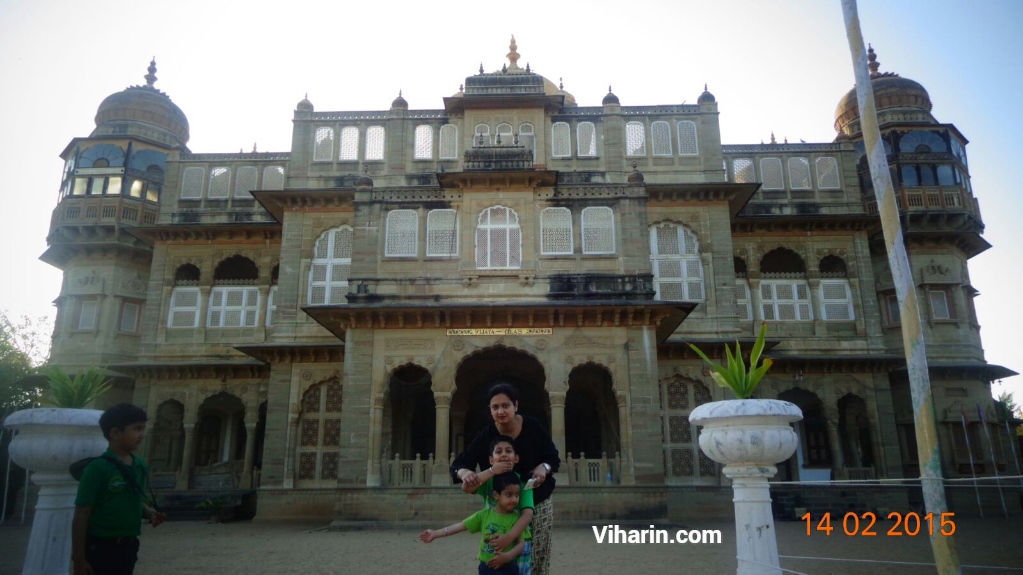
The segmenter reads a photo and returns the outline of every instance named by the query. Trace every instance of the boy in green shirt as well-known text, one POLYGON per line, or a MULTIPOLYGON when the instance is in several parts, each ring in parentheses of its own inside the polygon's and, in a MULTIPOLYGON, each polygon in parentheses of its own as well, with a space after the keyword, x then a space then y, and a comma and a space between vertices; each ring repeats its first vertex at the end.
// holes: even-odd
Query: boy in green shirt
POLYGON ((427 530, 418 535, 421 541, 428 544, 435 539, 465 531, 482 533, 477 557, 480 562, 478 568, 479 575, 518 575, 518 569, 514 560, 522 551, 525 541, 520 537, 512 544, 502 549, 495 549, 491 543, 493 539, 510 531, 518 518, 516 508, 519 502, 521 488, 518 476, 509 472, 498 475, 493 478, 493 495, 497 502, 493 509, 484 509, 475 513, 463 521, 438 530, 427 530))
POLYGON ((126 403, 109 408, 100 416, 100 426, 104 436, 108 441, 108 450, 85 467, 79 484, 75 503, 76 507, 72 527, 72 555, 74 575, 132 575, 138 552, 141 519, 146 518, 155 528, 165 520, 167 516, 144 503, 144 490, 149 471, 144 462, 132 453, 139 448, 144 437, 146 417, 145 411, 134 405, 126 403))

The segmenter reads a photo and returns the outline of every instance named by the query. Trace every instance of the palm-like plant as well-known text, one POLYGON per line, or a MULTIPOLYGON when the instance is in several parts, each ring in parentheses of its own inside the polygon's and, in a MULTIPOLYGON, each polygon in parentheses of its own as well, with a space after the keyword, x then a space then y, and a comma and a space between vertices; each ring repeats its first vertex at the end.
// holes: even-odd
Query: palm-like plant
POLYGON ((93 366, 78 372, 72 377, 64 370, 56 366, 51 365, 40 370, 48 379, 49 388, 44 392, 41 401, 44 405, 65 408, 83 408, 98 397, 107 392, 112 386, 112 382, 103 369, 93 366))
POLYGON ((719 386, 729 388, 738 399, 745 399, 751 397, 756 387, 773 363, 771 359, 764 359, 759 368, 757 364, 764 347, 764 341, 767 324, 762 323, 750 355, 750 363, 748 368, 744 362, 739 342, 736 341, 734 355, 726 344, 725 346, 727 366, 722 366, 711 361, 699 348, 692 344, 688 346, 699 355, 713 370, 710 375, 719 386))

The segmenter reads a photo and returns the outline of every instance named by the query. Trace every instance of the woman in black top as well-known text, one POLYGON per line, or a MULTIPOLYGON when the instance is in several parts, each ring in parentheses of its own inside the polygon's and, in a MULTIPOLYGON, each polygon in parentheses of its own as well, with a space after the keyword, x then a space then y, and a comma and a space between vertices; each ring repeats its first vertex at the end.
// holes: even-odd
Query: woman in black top
MULTIPOLYGON (((534 418, 517 414, 519 397, 516 389, 509 384, 499 384, 489 390, 488 403, 493 423, 488 425, 476 436, 465 450, 455 458, 451 468, 451 473, 454 479, 473 489, 482 483, 475 470, 478 466, 481 470, 489 468, 490 445, 493 439, 500 435, 512 437, 519 461, 512 469, 524 479, 534 479, 534 507, 532 519, 532 545, 531 562, 533 575, 544 575, 548 573, 553 512, 551 495, 555 487, 554 472, 558 471, 560 463, 558 451, 542 424, 534 418)), ((499 549, 501 541, 494 541, 499 549)))

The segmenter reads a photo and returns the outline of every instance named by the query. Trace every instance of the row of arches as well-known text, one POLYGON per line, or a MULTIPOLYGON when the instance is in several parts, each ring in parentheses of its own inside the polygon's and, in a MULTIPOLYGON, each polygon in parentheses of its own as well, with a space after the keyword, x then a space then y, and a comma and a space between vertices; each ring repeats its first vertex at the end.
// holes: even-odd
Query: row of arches
MULTIPOLYGON (((807 269, 806 263, 800 255, 791 249, 780 247, 765 254, 759 263, 759 269, 762 274, 780 274, 785 274, 784 277, 805 276, 807 269)), ((845 260, 836 255, 827 255, 820 259, 818 265, 818 270, 823 278, 848 278, 848 268, 845 260)), ((748 274, 748 265, 744 258, 735 255, 734 262, 736 277, 745 278, 748 274)))

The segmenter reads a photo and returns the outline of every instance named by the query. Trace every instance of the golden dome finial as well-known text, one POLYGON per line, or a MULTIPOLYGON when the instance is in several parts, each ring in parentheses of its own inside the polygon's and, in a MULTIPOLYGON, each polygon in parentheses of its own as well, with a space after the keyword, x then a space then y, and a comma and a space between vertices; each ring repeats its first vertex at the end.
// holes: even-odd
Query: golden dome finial
POLYGON ((147 82, 146 88, 155 89, 154 85, 157 78, 155 74, 156 72, 155 55, 151 60, 149 67, 147 69, 148 74, 144 76, 147 82))
POLYGON ((867 55, 868 59, 868 66, 870 73, 870 77, 874 78, 879 76, 879 63, 875 52, 870 44, 868 44, 868 51, 867 55))
POLYGON ((512 34, 509 46, 509 52, 507 55, 510 65, 508 66, 508 70, 518 70, 520 69, 517 64, 518 59, 519 61, 520 56, 517 52, 517 44, 513 34, 512 34))

